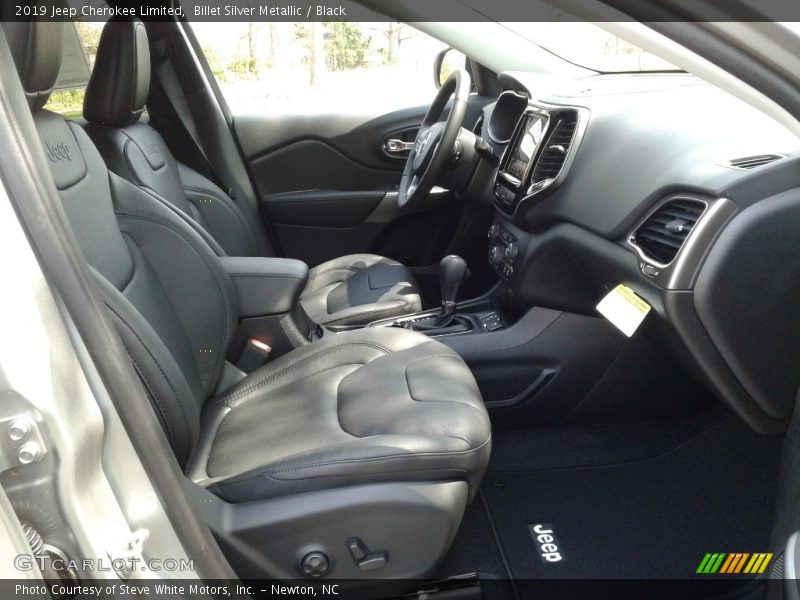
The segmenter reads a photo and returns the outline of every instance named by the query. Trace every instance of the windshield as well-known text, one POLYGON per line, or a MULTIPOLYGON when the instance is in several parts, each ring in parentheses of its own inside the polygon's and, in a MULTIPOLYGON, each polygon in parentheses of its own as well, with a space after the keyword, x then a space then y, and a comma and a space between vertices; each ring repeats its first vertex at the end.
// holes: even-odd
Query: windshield
POLYGON ((514 22, 501 24, 528 41, 537 45, 565 60, 582 67, 605 73, 659 71, 679 71, 682 70, 667 61, 644 50, 590 23, 582 22, 514 22))

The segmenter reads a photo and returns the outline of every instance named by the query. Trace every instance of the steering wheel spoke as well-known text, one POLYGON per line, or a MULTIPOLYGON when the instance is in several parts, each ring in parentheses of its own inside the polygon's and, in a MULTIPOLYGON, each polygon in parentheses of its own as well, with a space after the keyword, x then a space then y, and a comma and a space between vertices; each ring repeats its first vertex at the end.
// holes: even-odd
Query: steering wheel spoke
POLYGON ((448 78, 439 90, 421 124, 412 149, 406 162, 401 180, 397 201, 399 210, 407 210, 416 208, 423 202, 441 174, 442 170, 449 160, 465 116, 471 84, 470 75, 464 70, 455 70, 448 78), (453 100, 447 120, 440 120, 451 96, 453 100))

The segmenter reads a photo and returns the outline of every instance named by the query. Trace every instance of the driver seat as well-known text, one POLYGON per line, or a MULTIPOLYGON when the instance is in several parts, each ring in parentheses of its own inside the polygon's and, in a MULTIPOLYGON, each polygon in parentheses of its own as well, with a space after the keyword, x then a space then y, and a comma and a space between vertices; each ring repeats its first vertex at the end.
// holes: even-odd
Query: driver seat
MULTIPOLYGON (((158 132, 147 124, 138 121, 145 107, 150 85, 150 54, 145 27, 139 20, 113 19, 105 26, 100 39, 95 65, 85 93, 84 116, 88 122, 86 129, 111 171, 139 187, 165 204, 196 230, 219 256, 270 256, 272 251, 264 226, 255 208, 246 200, 237 202, 207 178, 177 161, 158 132)), ((397 261, 373 254, 355 254, 345 256, 320 264, 311 270, 300 302, 308 316, 317 323, 332 326, 361 326, 375 320, 415 313, 422 309, 420 291, 409 269, 397 261)))

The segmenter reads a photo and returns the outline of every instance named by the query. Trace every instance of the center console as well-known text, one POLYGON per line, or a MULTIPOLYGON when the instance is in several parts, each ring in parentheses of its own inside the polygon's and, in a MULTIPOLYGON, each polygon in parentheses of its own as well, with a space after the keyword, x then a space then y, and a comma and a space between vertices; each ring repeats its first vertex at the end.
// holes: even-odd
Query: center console
POLYGON ((370 323, 368 327, 397 327, 421 332, 433 337, 493 332, 506 328, 508 324, 500 309, 490 300, 476 300, 457 304, 457 312, 453 321, 445 327, 436 326, 436 321, 440 314, 440 310, 431 310, 413 314, 404 317, 384 319, 370 323))
POLYGON ((448 255, 439 264, 439 273, 442 303, 440 308, 404 316, 384 319, 370 323, 367 327, 396 327, 421 332, 432 337, 487 333, 504 329, 507 325, 499 308, 491 298, 484 298, 458 303, 457 298, 459 287, 470 275, 469 269, 465 261, 457 255, 448 255))

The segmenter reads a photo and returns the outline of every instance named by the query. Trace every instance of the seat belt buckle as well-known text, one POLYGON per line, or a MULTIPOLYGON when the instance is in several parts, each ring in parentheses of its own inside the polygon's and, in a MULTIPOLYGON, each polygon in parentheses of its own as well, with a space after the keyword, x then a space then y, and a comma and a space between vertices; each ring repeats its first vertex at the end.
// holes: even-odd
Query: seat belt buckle
POLYGON ((249 338, 237 361, 237 367, 246 373, 252 372, 259 368, 268 362, 272 349, 269 345, 262 341, 255 338, 249 338))

